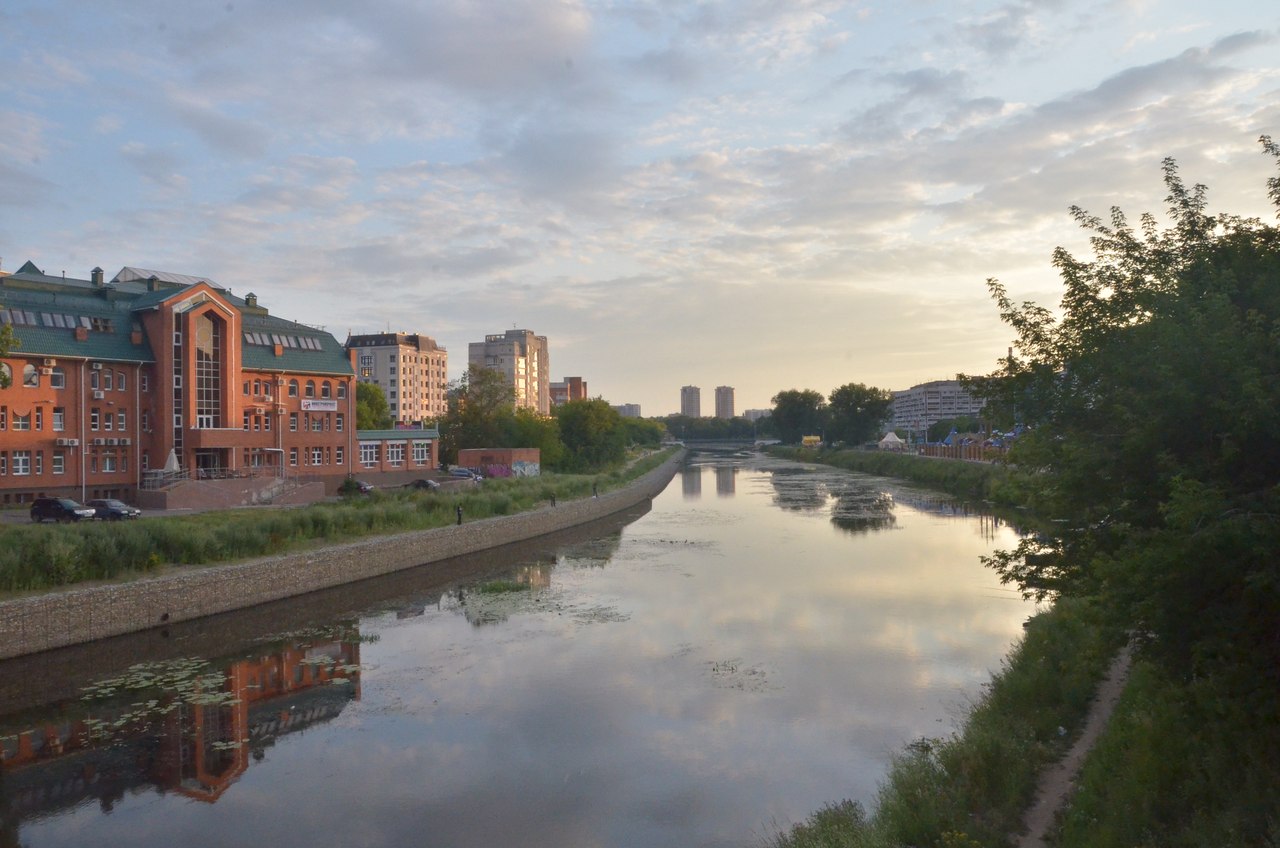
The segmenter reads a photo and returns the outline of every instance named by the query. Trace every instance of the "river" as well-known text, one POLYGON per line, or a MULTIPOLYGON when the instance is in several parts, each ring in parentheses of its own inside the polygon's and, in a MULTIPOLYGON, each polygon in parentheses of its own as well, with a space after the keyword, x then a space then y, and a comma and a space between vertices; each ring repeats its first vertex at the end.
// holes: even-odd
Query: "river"
POLYGON ((472 846, 754 846, 828 802, 851 797, 870 806, 893 753, 914 738, 950 733, 1035 611, 979 564, 979 555, 1017 542, 1010 526, 934 493, 845 471, 760 457, 699 456, 631 523, 594 528, 595 538, 559 537, 450 568, 432 568, 163 632, 1 665, 0 846, 472 846))

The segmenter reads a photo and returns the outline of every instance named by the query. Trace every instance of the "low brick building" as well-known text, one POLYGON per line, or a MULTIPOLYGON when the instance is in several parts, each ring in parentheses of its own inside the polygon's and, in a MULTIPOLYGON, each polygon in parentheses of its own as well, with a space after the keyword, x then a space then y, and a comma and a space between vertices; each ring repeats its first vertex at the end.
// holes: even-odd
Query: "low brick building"
POLYGON ((480 449, 459 449, 458 465, 475 471, 487 477, 540 476, 540 450, 536 448, 480 448, 480 449))

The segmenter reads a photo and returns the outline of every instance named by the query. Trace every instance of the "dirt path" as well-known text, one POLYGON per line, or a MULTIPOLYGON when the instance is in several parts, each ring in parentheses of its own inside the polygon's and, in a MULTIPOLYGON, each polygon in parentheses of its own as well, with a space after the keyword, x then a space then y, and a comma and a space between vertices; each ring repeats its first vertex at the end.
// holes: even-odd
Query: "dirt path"
POLYGON ((1047 836, 1057 813, 1062 807, 1075 787, 1075 779, 1087 755, 1103 731, 1127 681, 1132 657, 1130 646, 1126 646, 1117 655, 1098 689, 1081 734, 1064 757, 1041 775, 1034 803, 1024 818, 1024 834, 1017 843, 1018 848, 1045 848, 1047 836))

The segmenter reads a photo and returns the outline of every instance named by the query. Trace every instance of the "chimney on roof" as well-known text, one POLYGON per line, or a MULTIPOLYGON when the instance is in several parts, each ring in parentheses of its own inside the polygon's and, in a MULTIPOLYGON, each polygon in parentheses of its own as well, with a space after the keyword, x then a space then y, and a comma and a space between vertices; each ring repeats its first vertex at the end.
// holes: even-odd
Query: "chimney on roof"
POLYGON ((104 270, 100 267, 95 267, 91 272, 91 279, 94 287, 101 288, 104 283, 104 270))
POLYGON ((245 298, 245 302, 247 306, 252 307, 257 307, 257 297, 255 293, 250 292, 246 294, 245 298))
POLYGON ((158 290, 158 277, 155 275, 151 275, 147 280, 147 290, 153 292, 158 290))

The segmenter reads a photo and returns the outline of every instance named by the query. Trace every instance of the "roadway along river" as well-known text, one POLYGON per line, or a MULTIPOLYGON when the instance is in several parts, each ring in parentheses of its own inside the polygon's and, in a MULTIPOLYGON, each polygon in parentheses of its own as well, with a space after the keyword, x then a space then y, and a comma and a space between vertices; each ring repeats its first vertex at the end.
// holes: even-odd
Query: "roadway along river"
POLYGON ((703 457, 679 474, 646 515, 602 537, 518 550, 476 565, 464 583, 412 575, 149 636, 44 661, 0 668, 31 682, 0 700, 0 846, 331 846, 754 846, 830 801, 853 797, 869 805, 893 753, 915 737, 946 734, 1007 652, 1032 609, 979 564, 979 555, 1016 543, 1013 529, 934 494, 843 471, 761 458, 703 457))

